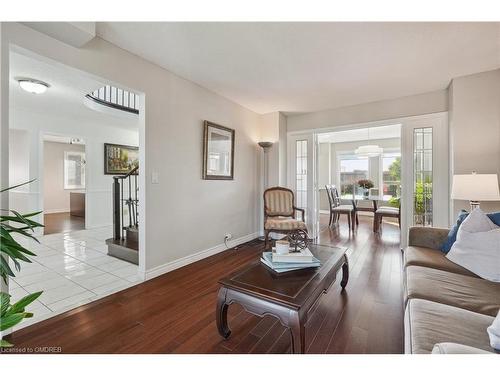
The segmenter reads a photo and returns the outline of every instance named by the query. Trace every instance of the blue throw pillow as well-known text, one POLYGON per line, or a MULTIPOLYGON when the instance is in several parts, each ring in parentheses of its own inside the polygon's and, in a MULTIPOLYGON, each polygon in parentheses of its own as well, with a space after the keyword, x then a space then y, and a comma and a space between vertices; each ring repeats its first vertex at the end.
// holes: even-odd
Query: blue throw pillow
POLYGON ((456 240, 457 235, 459 227, 468 215, 468 212, 464 210, 461 210, 458 215, 456 223, 450 230, 446 240, 441 247, 441 251, 446 254, 449 252, 453 244, 456 240))
POLYGON ((500 212, 495 212, 493 213, 488 213, 487 215, 490 219, 495 225, 500 226, 500 212))
MULTIPOLYGON (((456 240, 458 230, 461 224, 469 214, 466 210, 461 210, 458 215, 457 220, 455 225, 451 228, 446 240, 441 247, 441 251, 446 254, 450 251, 453 244, 456 240)), ((495 225, 500 226, 500 212, 495 212, 493 213, 488 213, 487 215, 490 219, 495 225)))

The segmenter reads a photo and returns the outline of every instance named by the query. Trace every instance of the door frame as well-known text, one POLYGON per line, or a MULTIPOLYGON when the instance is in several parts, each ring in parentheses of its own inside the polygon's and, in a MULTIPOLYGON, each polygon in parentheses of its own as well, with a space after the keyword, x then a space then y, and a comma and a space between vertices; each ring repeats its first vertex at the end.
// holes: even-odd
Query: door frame
POLYGON ((287 187, 296 192, 296 151, 295 142, 299 140, 303 140, 307 141, 307 207, 305 208, 306 218, 306 223, 308 228, 309 236, 312 238, 317 238, 319 231, 318 218, 318 209, 317 204, 318 196, 316 186, 318 172, 316 167, 317 165, 318 150, 317 143, 317 134, 309 132, 302 132, 298 133, 287 133, 287 187), (314 192, 313 194, 309 193, 312 191, 314 192))
MULTIPOLYGON (((287 132, 287 142, 288 150, 287 155, 288 187, 293 190, 294 164, 290 162, 293 158, 293 150, 291 150, 291 140, 309 136, 313 145, 312 153, 307 155, 312 158, 311 165, 313 169, 311 186, 314 186, 314 194, 308 194, 308 197, 313 196, 311 212, 313 227, 319 229, 319 224, 318 173, 317 169, 318 161, 318 135, 322 133, 359 129, 373 127, 393 125, 401 125, 401 159, 402 167, 401 184, 408 188, 401 191, 401 202, 408 202, 409 198, 408 192, 412 179, 409 184, 406 181, 408 169, 408 162, 411 167, 411 158, 404 155, 409 145, 403 145, 403 134, 407 127, 420 122, 439 121, 442 125, 437 133, 438 137, 433 137, 433 149, 440 150, 440 159, 438 164, 433 166, 433 171, 439 172, 441 176, 445 178, 446 183, 439 185, 439 196, 444 197, 443 201, 446 208, 439 213, 438 220, 434 220, 434 225, 448 226, 450 221, 449 195, 450 187, 449 150, 448 131, 449 127, 448 120, 448 111, 434 113, 402 117, 328 127, 307 129, 287 132), (437 142, 442 142, 438 146, 437 142)), ((407 215, 402 215, 401 220, 401 234, 408 232, 408 227, 409 221, 407 215)), ((401 235, 401 247, 406 246, 407 240, 407 235, 401 235)))
MULTIPOLYGON (((64 137, 78 138, 84 141, 84 150, 85 158, 87 158, 87 141, 86 137, 78 135, 72 134, 62 133, 50 131, 39 130, 38 135, 38 167, 39 175, 38 179, 39 181, 38 204, 39 210, 44 211, 45 201, 44 189, 45 179, 45 171, 44 166, 45 150, 44 137, 48 135, 64 137)), ((87 203, 88 194, 85 194, 85 212, 86 210, 85 219, 85 226, 84 230, 88 228, 88 214, 87 216, 88 201, 87 203)), ((85 167, 85 190, 87 190, 88 182, 89 175, 87 171, 87 164, 85 167)), ((40 217, 40 223, 44 225, 44 212, 40 217)), ((42 235, 45 233, 39 233, 42 235)))

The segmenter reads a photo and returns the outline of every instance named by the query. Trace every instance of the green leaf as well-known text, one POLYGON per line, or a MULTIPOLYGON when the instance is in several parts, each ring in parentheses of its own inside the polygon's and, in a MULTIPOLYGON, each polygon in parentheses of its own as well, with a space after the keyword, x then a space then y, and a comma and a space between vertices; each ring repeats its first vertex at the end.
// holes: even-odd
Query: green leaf
POLYGON ((13 189, 18 187, 23 186, 30 183, 35 181, 37 179, 33 179, 28 181, 17 185, 2 189, 1 191, 0 189, 0 193, 13 189))
POLYGON ((10 256, 13 261, 16 262, 16 258, 26 262, 31 263, 31 260, 25 256, 19 251, 19 247, 7 244, 2 244, 0 250, 6 254, 10 256))
MULTIPOLYGON (((0 269, 2 273, 2 278, 4 274, 14 277, 16 277, 15 276, 10 267, 8 263, 8 262, 3 255, 0 255, 0 269)), ((5 278, 4 279, 5 281, 5 278)))
POLYGON ((12 306, 7 313, 12 314, 20 313, 24 312, 24 308, 28 305, 30 304, 38 298, 42 293, 42 291, 41 291, 29 295, 24 297, 14 304, 12 306))
POLYGON ((11 236, 9 232, 4 226, 0 226, 0 238, 3 238, 4 240, 15 241, 12 236, 11 236))
POLYGON ((0 331, 3 331, 14 326, 19 323, 23 320, 25 316, 24 313, 16 313, 18 314, 14 314, 4 317, 0 322, 0 331))
MULTIPOLYGON (((15 216, 5 215, 1 215, 0 218, 0 222, 14 222, 27 225, 29 230, 38 227, 43 227, 43 225, 39 223, 29 219, 24 218, 24 217, 15 211, 10 211, 13 212, 15 216)), ((11 228, 19 229, 21 228, 18 228, 13 227, 11 228)))
POLYGON ((5 314, 10 305, 10 295, 6 293, 2 292, 0 294, 0 305, 1 315, 0 315, 2 318, 5 314))
POLYGON ((17 228, 4 223, 0 224, 3 228, 4 226, 8 232, 13 233, 11 232, 17 233, 23 236, 28 237, 32 239, 38 243, 40 243, 38 239, 33 235, 25 231, 26 230, 30 228, 28 227, 21 227, 17 228))
POLYGON ((0 347, 5 348, 9 347, 13 347, 13 344, 9 343, 7 340, 1 339, 0 342, 0 347))

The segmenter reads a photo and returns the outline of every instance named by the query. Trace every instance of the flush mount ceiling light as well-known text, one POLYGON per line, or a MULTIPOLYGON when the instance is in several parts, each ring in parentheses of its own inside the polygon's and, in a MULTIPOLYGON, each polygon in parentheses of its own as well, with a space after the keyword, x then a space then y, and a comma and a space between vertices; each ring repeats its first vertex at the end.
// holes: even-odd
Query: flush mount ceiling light
POLYGON ((26 91, 33 94, 41 94, 45 92, 50 86, 50 85, 42 81, 34 79, 28 78, 16 78, 21 88, 26 91))
POLYGON ((359 147, 355 150, 355 154, 358 156, 363 157, 372 157, 380 155, 383 153, 383 148, 382 148, 377 145, 364 145, 359 147))

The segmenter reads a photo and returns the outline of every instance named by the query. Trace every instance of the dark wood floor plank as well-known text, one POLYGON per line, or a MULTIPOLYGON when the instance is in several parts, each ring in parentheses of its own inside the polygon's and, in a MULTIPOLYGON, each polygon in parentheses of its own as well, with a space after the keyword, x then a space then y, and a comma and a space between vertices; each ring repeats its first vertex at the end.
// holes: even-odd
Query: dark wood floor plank
MULTIPOLYGON (((228 319, 232 333, 228 340, 220 338, 215 325, 215 305, 218 288, 218 280, 258 259, 263 249, 262 243, 254 242, 235 250, 231 249, 55 317, 13 333, 9 339, 18 347, 61 346, 63 353, 290 353, 290 333, 275 317, 258 318, 245 311, 238 305, 230 305, 228 319)), ((403 319, 401 257, 398 228, 385 223, 381 234, 373 234, 371 217, 360 217, 360 225, 354 233, 348 231, 346 223, 342 222, 339 227, 328 228, 323 217, 318 243, 349 247, 350 279, 345 292, 340 291, 339 279, 322 298, 306 326, 306 352, 314 353, 401 353, 403 349, 403 319)))

